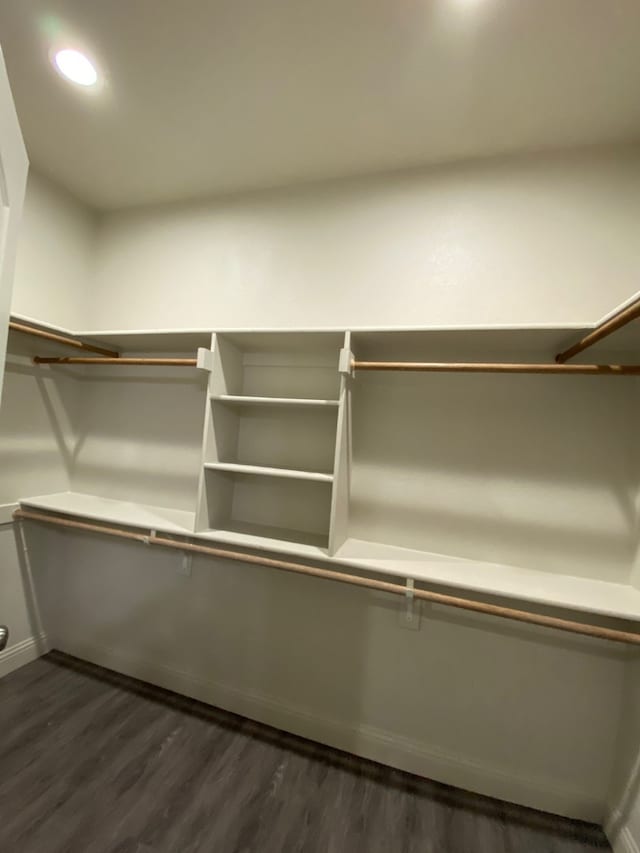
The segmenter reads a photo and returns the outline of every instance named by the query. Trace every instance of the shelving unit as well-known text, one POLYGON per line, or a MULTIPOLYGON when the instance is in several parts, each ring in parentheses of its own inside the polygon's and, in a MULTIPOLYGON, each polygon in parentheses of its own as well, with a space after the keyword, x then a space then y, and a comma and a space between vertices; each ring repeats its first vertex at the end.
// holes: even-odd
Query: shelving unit
POLYGON ((328 549, 331 499, 334 469, 339 380, 337 366, 344 335, 333 333, 239 333, 216 335, 205 425, 203 463, 196 528, 199 532, 218 531, 250 535, 256 540, 283 540, 328 549))
MULTIPOLYGON (((339 358, 342 350, 359 360, 554 363, 554 357, 590 331, 590 327, 529 328, 267 331, 104 332, 83 335, 95 345, 127 352, 193 355, 191 347, 202 346, 211 351, 209 379, 186 377, 168 366, 153 374, 135 368, 129 373, 60 368, 83 384, 83 412, 76 429, 79 450, 71 474, 71 491, 22 499, 22 505, 49 512, 159 531, 272 554, 283 554, 373 575, 405 577, 421 583, 640 622, 640 573, 636 557, 636 496, 640 490, 640 459, 635 458, 635 425, 640 418, 634 377, 580 376, 374 373, 351 375, 339 358), (171 507, 153 506, 154 494, 162 494, 171 507)), ((640 350, 636 322, 593 347, 600 361, 638 362, 640 350)), ((592 363, 589 351, 579 354, 574 363, 592 363)))
POLYGON ((640 591, 627 584, 552 574, 505 565, 456 558, 351 538, 345 542, 333 557, 329 556, 322 536, 306 535, 280 527, 234 523, 228 529, 193 532, 193 514, 167 508, 101 498, 92 495, 66 492, 20 499, 20 506, 59 515, 120 525, 145 531, 152 530, 236 547, 300 557, 340 569, 353 569, 377 576, 397 576, 440 587, 455 588, 512 599, 632 621, 640 622, 640 591))

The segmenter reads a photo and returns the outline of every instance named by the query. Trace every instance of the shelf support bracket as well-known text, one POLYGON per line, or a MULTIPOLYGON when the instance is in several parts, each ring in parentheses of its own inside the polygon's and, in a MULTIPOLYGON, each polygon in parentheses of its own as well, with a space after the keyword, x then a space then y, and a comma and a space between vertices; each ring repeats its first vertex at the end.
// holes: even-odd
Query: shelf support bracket
POLYGON ((343 348, 340 350, 339 363, 339 374, 351 377, 355 374, 354 373, 353 365, 354 361, 354 355, 349 348, 343 348))
POLYGON ((152 540, 156 538, 157 534, 156 530, 151 529, 148 536, 143 536, 142 542, 143 541, 145 545, 149 545, 152 544, 152 540))
POLYGON ((210 372, 213 370, 213 350, 200 347, 197 351, 196 367, 199 369, 210 372))
POLYGON ((405 588, 405 597, 404 608, 400 615, 400 623, 402 627, 411 630, 419 630, 420 624, 420 601, 415 599, 415 583, 413 578, 407 578, 405 588))

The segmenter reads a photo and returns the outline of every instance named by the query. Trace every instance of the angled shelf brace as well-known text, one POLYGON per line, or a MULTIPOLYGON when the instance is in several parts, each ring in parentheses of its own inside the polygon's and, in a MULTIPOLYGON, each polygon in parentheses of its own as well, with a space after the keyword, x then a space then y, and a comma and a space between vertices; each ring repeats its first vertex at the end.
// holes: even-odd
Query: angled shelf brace
POLYGON ((93 345, 72 337, 57 334, 33 327, 12 321, 9 322, 9 330, 29 335, 86 351, 95 353, 116 360, 118 359, 118 352, 93 345))

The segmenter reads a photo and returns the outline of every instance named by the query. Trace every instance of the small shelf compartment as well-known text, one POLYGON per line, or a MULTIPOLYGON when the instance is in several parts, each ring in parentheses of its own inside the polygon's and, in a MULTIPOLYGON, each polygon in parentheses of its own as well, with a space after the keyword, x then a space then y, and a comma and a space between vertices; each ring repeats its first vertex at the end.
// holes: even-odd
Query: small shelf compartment
POLYGON ((237 408, 215 400, 211 400, 209 426, 203 461, 205 465, 218 464, 259 468, 282 469, 301 472, 318 472, 320 479, 330 479, 333 472, 336 430, 337 407, 324 407, 317 409, 305 406, 301 407, 241 406, 237 408), (326 477, 319 474, 326 471, 326 477))
MULTIPOLYGON (((337 401, 339 388, 338 360, 344 337, 342 333, 324 332, 302 334, 297 332, 247 332, 243 333, 217 334, 214 346, 214 375, 212 381, 212 397, 269 398, 292 401, 297 400, 337 401)), ((298 405, 310 405, 303 401, 298 405)))
POLYGON ((228 467, 207 466, 204 471, 203 491, 198 531, 221 532, 243 534, 270 540, 294 542, 324 549, 328 547, 331 482, 278 475, 257 476, 242 470, 242 466, 228 467))

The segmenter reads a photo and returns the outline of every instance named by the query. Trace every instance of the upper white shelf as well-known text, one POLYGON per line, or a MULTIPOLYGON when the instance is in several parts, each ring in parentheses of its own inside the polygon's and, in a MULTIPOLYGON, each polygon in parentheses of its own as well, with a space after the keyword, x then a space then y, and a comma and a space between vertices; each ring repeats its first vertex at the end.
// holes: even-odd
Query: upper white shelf
MULTIPOLYGON (((353 349, 359 359, 364 360, 476 361, 509 360, 553 361, 556 354, 565 349, 596 327, 600 317, 590 322, 557 324, 432 326, 404 327, 349 327, 353 334, 353 349)), ((253 329, 233 328, 153 329, 143 330, 71 330, 22 315, 14 314, 11 319, 64 335, 80 337, 90 342, 127 353, 145 352, 190 353, 201 347, 209 348, 213 332, 218 333, 242 349, 253 352, 289 352, 297 354, 324 349, 333 350, 341 345, 346 327, 296 329, 276 328, 253 329)), ((592 350, 591 361, 628 360, 640 354, 640 320, 617 332, 592 350)), ((37 347, 46 353, 46 341, 37 347)))
POLYGON ((309 407, 336 407, 340 404, 338 400, 322 399, 294 398, 269 397, 238 395, 213 395, 213 400, 236 406, 286 406, 309 407))
POLYGON ((333 475, 328 473, 270 467, 233 463, 227 463, 218 462, 214 463, 205 463, 205 468, 236 473, 306 480, 331 483, 333 480, 333 475))

